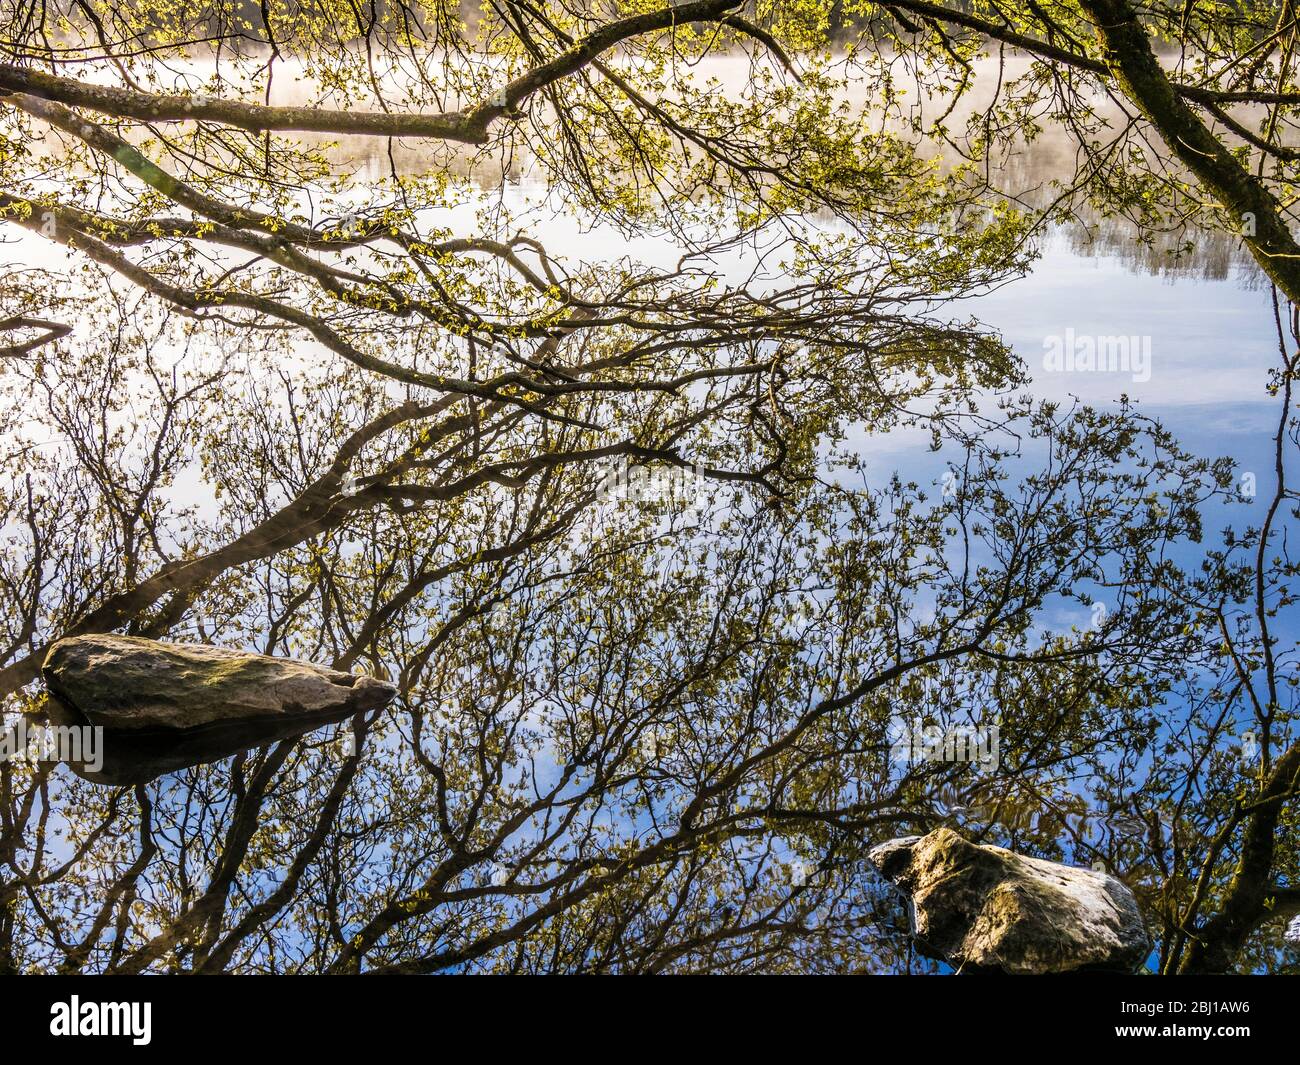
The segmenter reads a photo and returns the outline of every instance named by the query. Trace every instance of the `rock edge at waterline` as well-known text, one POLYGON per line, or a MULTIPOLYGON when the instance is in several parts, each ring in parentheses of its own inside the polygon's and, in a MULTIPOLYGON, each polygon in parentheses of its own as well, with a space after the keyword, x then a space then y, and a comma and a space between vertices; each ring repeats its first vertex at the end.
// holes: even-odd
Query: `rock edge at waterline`
POLYGON ((894 839, 870 850, 869 858, 885 878, 894 883, 908 901, 913 936, 921 952, 968 972, 1042 974, 1087 971, 1133 973, 1151 951, 1151 943, 1134 895, 1124 883, 1106 873, 1023 856, 1000 847, 973 844, 945 827, 924 836, 894 839))

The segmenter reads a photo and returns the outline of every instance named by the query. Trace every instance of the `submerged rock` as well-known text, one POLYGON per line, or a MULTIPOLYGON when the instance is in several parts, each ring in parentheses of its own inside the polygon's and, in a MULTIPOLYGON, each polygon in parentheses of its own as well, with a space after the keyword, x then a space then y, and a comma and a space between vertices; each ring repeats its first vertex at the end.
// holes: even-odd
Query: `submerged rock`
MULTIPOLYGON (((98 785, 121 786, 140 784, 182 769, 217 762, 241 752, 298 737, 351 715, 321 717, 234 721, 187 729, 151 729, 123 730, 103 728, 61 751, 55 756, 79 776, 98 785)), ((48 727, 57 741, 60 729, 76 728, 85 721, 52 696, 46 708, 48 727)))
POLYGON ((383 706, 395 695, 395 687, 385 682, 299 661, 193 644, 172 644, 125 636, 93 635, 64 639, 53 645, 41 670, 50 693, 46 716, 57 730, 91 726, 103 732, 77 746, 80 756, 63 759, 78 774, 97 783, 116 785, 141 783, 168 772, 221 759, 247 749, 302 735, 323 725, 383 706))
POLYGON ((1125 884, 1105 873, 1027 857, 999 847, 972 844, 950 829, 940 828, 926 836, 896 839, 873 848, 868 856, 884 877, 894 883, 908 899, 913 936, 923 953, 956 966, 960 971, 1041 974, 1080 971, 1134 972, 1152 948, 1136 900, 1125 884))
POLYGON ((199 644, 174 644, 118 635, 87 635, 60 640, 52 646, 41 669, 49 690, 90 724, 122 730, 187 729, 229 723, 341 716, 381 707, 395 695, 394 686, 374 678, 346 673, 313 664, 199 644))

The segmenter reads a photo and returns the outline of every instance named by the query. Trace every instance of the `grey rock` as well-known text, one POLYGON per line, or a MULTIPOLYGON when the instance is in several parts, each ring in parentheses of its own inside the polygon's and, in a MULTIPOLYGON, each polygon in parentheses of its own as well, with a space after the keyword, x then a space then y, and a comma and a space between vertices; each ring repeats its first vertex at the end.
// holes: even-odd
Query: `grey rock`
POLYGON ((1000 847, 973 844, 949 829, 941 828, 925 836, 891 840, 872 849, 868 856, 884 877, 896 885, 908 901, 914 939, 923 953, 954 965, 959 971, 1037 974, 1091 971, 1134 972, 1151 950, 1151 943, 1133 894, 1122 882, 1108 874, 1024 856, 1000 847))
POLYGON ((116 786, 142 783, 169 772, 222 759, 245 750, 296 737, 359 712, 382 707, 396 694, 393 685, 370 677, 353 675, 308 663, 195 644, 172 644, 125 636, 93 635, 64 639, 51 646, 42 670, 49 693, 43 712, 50 726, 61 731, 92 726, 101 731, 93 740, 94 756, 88 755, 91 739, 70 746, 80 754, 59 755, 74 772, 91 782, 116 786))
POLYGON ((337 718, 384 706, 395 694, 394 686, 374 678, 346 673, 313 664, 199 644, 175 644, 119 635, 87 635, 60 640, 52 646, 41 670, 48 688, 66 707, 92 725, 128 731, 184 730, 236 723, 267 723, 337 718))

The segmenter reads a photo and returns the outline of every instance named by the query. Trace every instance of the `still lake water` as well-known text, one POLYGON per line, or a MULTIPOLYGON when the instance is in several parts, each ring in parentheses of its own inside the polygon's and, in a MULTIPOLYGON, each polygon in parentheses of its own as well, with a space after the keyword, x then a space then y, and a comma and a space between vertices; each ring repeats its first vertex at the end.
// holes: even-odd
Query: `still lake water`
MULTIPOLYGON (((1110 408, 1126 395, 1143 414, 1159 419, 1188 451, 1208 457, 1226 456, 1259 475, 1261 495, 1266 491, 1273 464, 1273 440, 1279 413, 1278 401, 1266 393, 1266 382, 1279 357, 1270 288, 1241 243, 1214 232, 1192 236, 1191 250, 1171 259, 1168 246, 1148 250, 1122 229, 1096 229, 1090 237, 1079 227, 1055 227, 1038 241, 1039 255, 1028 273, 993 290, 935 310, 936 317, 972 318, 1000 335, 1022 361, 1031 381, 1026 391, 1038 399, 1110 408), (1134 337, 1149 345, 1149 372, 1053 371, 1044 363, 1049 339, 1072 334, 1078 337, 1134 337)), ((675 244, 646 237, 630 239, 614 229, 535 212, 540 239, 551 249, 588 262, 626 258, 670 268, 682 252, 675 244)), ((928 451, 929 433, 921 429, 855 437, 863 454, 877 457, 876 472, 932 481, 943 467, 928 451)), ((527 185, 507 185, 496 193, 512 215, 546 199, 544 190, 527 185)), ((741 278, 778 257, 749 254, 719 264, 727 275, 741 278)))
MULTIPOLYGON (((1258 472, 1261 495, 1268 491, 1279 402, 1265 392, 1269 371, 1278 359, 1270 294, 1240 250, 1209 234, 1177 270, 1165 271, 1121 233, 1085 245, 1072 230, 1057 229, 1043 238, 1039 257, 1028 275, 952 308, 953 317, 973 317, 1002 336, 1023 361, 1031 379, 1028 391, 1037 398, 1109 407, 1126 394, 1145 413, 1161 420, 1187 450, 1208 457, 1228 455, 1244 470, 1258 472), (1045 341, 1071 332, 1078 336, 1133 336, 1150 338, 1150 375, 1118 372, 1050 372, 1044 367, 1045 341)), ((554 251, 575 260, 602 261, 627 256, 648 264, 671 265, 681 252, 671 243, 650 238, 630 240, 611 228, 584 224, 560 211, 557 217, 539 214, 536 235, 554 251)), ((919 430, 855 438, 875 484, 883 483, 894 472, 927 485, 937 482, 948 455, 928 451, 929 435, 919 430)), ((3 252, 15 265, 36 262, 53 267, 62 265, 63 253, 36 238, 23 236, 3 252)), ((482 198, 498 196, 512 212, 525 210, 531 194, 545 200, 544 190, 513 183, 493 189, 484 181, 482 198)), ((197 472, 178 487, 176 503, 215 507, 197 472)), ((1225 509, 1209 523, 1243 522, 1256 515, 1225 509)), ((455 213, 458 232, 472 228, 473 209, 455 213)))
MULTIPOLYGON (((1234 457, 1244 470, 1271 471, 1271 436, 1276 427, 1276 403, 1264 392, 1268 371, 1278 359, 1269 291, 1240 243, 1221 234, 1201 233, 1171 269, 1162 251, 1140 247, 1121 225, 1090 220, 1096 240, 1081 240, 1079 228, 1054 230, 1040 243, 1041 254, 1028 276, 954 307, 953 317, 972 316, 1002 336, 1025 362, 1034 397, 1107 406, 1126 393, 1144 413, 1160 418, 1186 448, 1200 455, 1234 457), (1141 382, 1124 373, 1054 373, 1043 370, 1044 340, 1071 330, 1077 335, 1150 337, 1151 378, 1141 382)), ((437 220, 465 234, 483 230, 476 211, 495 202, 561 258, 592 262, 626 259, 670 268, 682 252, 675 243, 652 236, 633 237, 574 214, 536 181, 541 175, 527 149, 509 153, 509 162, 416 141, 389 143, 378 138, 335 138, 302 134, 302 143, 314 145, 363 188, 388 177, 391 165, 408 174, 448 165, 464 182, 464 207, 437 213, 437 220)), ((999 182, 1035 202, 1053 179, 1069 172, 1075 146, 1069 137, 1052 127, 1004 157, 999 182)), ((1029 61, 1021 55, 977 60, 973 89, 949 116, 953 130, 986 105, 995 86, 1029 71, 1029 61)), ((919 477, 932 468, 925 449, 926 433, 901 433, 859 439, 884 464, 893 463, 904 476, 919 477)), ((273 103, 316 104, 322 91, 297 62, 282 63, 274 84, 273 103)), ((701 61, 691 76, 735 92, 751 76, 748 60, 720 54, 701 61)), ((23 233, 0 256, 14 262, 58 266, 64 251, 23 233)), ((948 100, 935 98, 925 80, 918 76, 902 85, 912 117, 947 111, 948 100)), ((195 59, 178 66, 178 77, 197 89, 212 72, 211 64, 195 59)), ((847 104, 865 106, 865 89, 853 85, 842 94, 847 104)), ((727 264, 743 277, 756 263, 753 255, 727 264)), ((1100 116, 1113 116, 1113 103, 1101 96, 1094 101, 1100 116)), ((87 70, 89 80, 114 80, 113 72, 87 70)), ((193 502, 207 509, 206 493, 196 483, 193 502)))

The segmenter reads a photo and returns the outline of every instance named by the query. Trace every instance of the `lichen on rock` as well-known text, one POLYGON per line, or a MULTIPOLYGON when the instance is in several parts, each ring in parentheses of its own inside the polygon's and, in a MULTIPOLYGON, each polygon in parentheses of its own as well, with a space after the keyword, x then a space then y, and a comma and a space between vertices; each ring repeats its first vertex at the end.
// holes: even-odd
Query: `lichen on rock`
POLYGON ((75 773, 93 782, 115 786, 140 783, 182 768, 213 762, 250 748, 297 737, 323 725, 384 706, 397 693, 390 683, 305 662, 204 645, 164 643, 128 636, 89 635, 64 639, 51 646, 42 670, 49 693, 45 714, 51 724, 60 728, 91 726, 103 731, 96 760, 63 758, 75 773))
POLYGON ((374 678, 346 673, 310 663, 206 645, 166 643, 135 637, 97 634, 62 639, 52 646, 41 669, 47 686, 60 701, 91 724, 121 730, 188 729, 240 721, 341 716, 382 706, 396 694, 392 685, 374 678))
POLYGON ((894 883, 908 900, 913 936, 923 954, 954 964, 960 971, 1037 974, 1088 971, 1134 972, 1151 950, 1151 943, 1133 893, 1119 880, 1105 873, 1028 857, 1000 847, 973 844, 949 829, 941 828, 924 837, 904 837, 874 847, 868 856, 884 877, 894 883))

